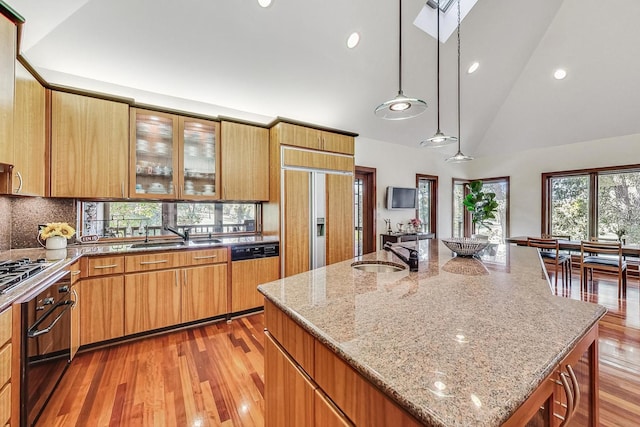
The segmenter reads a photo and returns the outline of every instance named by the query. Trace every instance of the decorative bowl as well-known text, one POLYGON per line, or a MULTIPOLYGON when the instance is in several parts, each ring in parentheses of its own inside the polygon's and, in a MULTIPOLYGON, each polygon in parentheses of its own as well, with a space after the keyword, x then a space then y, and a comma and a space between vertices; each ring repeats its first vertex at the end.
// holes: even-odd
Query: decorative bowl
POLYGON ((470 238, 457 238, 441 239, 442 242, 451 250, 459 256, 470 257, 476 254, 481 251, 487 247, 489 243, 487 240, 483 240, 470 238))

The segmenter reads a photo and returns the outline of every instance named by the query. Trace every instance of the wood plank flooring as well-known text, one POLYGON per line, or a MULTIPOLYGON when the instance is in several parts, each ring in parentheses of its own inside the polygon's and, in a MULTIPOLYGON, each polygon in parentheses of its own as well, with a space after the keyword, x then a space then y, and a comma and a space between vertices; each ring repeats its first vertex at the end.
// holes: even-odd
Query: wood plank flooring
MULTIPOLYGON (((73 362, 41 417, 37 426, 187 426, 191 427, 218 426, 260 426, 264 425, 263 374, 263 313, 224 322, 79 354, 73 362)), ((586 294, 581 295, 578 276, 574 275, 571 289, 558 284, 558 294, 569 298, 584 299, 604 305, 609 311, 600 323, 600 426, 623 427, 640 425, 640 295, 637 277, 630 278, 626 301, 617 300, 617 283, 600 275, 586 294)))

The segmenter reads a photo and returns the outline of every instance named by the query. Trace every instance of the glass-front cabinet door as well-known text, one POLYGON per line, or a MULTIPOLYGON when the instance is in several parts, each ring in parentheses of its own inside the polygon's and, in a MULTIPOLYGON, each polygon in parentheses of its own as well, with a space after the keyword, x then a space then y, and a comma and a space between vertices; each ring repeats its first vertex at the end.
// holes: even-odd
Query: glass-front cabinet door
POLYGON ((132 131, 131 144, 131 161, 132 175, 130 193, 132 198, 171 199, 178 198, 176 173, 179 169, 177 150, 179 136, 178 121, 176 116, 157 112, 138 109, 133 108, 131 114, 132 131))
POLYGON ((181 178, 180 183, 180 197, 184 199, 197 199, 201 200, 220 199, 220 190, 219 173, 220 167, 219 144, 219 126, 218 122, 182 117, 180 117, 180 131, 182 147, 180 161, 181 178))

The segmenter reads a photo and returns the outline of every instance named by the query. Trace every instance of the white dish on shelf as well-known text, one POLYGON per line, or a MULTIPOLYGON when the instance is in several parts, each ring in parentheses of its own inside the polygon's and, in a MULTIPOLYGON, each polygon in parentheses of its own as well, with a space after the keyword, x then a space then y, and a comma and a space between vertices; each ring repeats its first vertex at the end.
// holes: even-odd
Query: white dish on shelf
POLYGON ((215 195, 215 192, 209 192, 205 191, 200 194, 204 195, 215 195))

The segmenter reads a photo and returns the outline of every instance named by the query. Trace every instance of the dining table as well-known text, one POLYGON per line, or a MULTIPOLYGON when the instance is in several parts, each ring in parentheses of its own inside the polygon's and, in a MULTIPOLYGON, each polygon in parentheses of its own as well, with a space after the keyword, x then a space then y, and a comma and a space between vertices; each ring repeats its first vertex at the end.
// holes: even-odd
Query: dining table
MULTIPOLYGON (((581 240, 574 240, 558 239, 557 238, 560 250, 567 250, 571 252, 575 252, 580 253, 581 247, 581 240)), ((622 255, 626 257, 631 257, 640 258, 640 244, 622 244, 622 255)), ((509 237, 505 238, 505 242, 522 246, 527 246, 528 237, 536 238, 540 238, 540 236, 516 236, 514 237, 509 237)))

